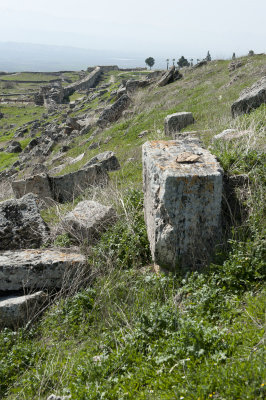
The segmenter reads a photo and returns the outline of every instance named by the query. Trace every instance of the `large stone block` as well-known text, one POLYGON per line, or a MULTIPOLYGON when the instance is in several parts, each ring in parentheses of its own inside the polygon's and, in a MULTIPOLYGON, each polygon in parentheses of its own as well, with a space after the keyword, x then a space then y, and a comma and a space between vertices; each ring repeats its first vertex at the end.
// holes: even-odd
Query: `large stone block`
POLYGON ((40 174, 37 174, 21 180, 14 181, 11 183, 13 192, 16 198, 20 198, 28 193, 34 193, 40 198, 48 202, 53 198, 53 194, 51 190, 50 180, 48 175, 44 173, 40 174))
POLYGON ((27 295, 19 296, 15 295, 11 295, 7 297, 0 297, 0 330, 5 327, 12 328, 16 328, 20 326, 25 324, 42 311, 46 305, 48 296, 44 292, 40 291, 35 293, 27 295))
POLYGON ((65 216, 62 222, 64 229, 72 235, 75 238, 79 241, 83 241, 86 240, 90 243, 94 242, 99 236, 109 225, 115 221, 116 217, 115 212, 113 208, 109 206, 105 206, 97 202, 93 201, 82 201, 69 213, 65 216))
POLYGON ((30 193, 18 200, 14 199, 5 201, 0 203, 0 250, 6 250, 26 248, 38 248, 48 239, 49 229, 41 217, 36 201, 36 197, 30 193))
POLYGON ((237 101, 235 101, 231 107, 232 116, 235 117, 242 114, 248 113, 254 109, 258 108, 262 104, 266 103, 266 77, 262 78, 251 86, 251 87, 244 90, 237 101))
POLYGON ((17 291, 22 290, 51 289, 71 286, 74 279, 86 265, 86 259, 84 255, 72 251, 48 249, 37 250, 30 249, 18 251, 6 251, 0 253, 0 292, 17 291))
POLYGON ((145 218, 152 256, 155 263, 166 269, 174 270, 179 267, 184 269, 201 265, 208 260, 214 245, 219 236, 221 224, 220 220, 222 193, 222 179, 223 171, 213 155, 203 148, 199 147, 198 142, 190 138, 177 141, 156 141, 146 142, 143 146, 143 164, 144 204, 145 218))
POLYGON ((46 174, 35 175, 21 180, 12 182, 12 187, 15 197, 19 198, 26 193, 33 193, 37 195, 39 199, 42 199, 46 205, 52 204, 54 200, 62 203, 72 201, 77 196, 83 193, 87 189, 93 186, 104 185, 108 184, 109 177, 107 171, 106 165, 102 165, 98 163, 98 164, 89 165, 77 171, 71 173, 53 177, 46 174))
POLYGON ((194 119, 192 113, 190 112, 179 112, 167 116, 164 121, 165 135, 170 136, 180 131, 187 126, 194 123, 194 119))

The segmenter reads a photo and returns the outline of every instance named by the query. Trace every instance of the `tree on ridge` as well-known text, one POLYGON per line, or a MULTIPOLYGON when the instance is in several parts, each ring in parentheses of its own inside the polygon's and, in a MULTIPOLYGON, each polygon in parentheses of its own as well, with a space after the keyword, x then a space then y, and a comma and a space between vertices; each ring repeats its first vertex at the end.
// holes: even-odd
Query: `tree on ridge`
POLYGON ((146 66, 147 64, 150 68, 150 70, 155 63, 155 61, 153 57, 149 57, 145 60, 146 66))

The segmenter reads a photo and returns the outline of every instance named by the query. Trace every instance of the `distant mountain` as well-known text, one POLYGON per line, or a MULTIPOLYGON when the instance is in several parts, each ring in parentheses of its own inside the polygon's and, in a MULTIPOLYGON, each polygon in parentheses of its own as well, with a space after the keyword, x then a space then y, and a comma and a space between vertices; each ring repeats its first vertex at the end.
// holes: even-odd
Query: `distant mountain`
POLYGON ((45 71, 49 72, 63 70, 80 70, 85 69, 89 66, 100 65, 117 65, 123 68, 145 66, 144 57, 139 55, 131 57, 127 54, 119 52, 114 52, 106 50, 95 50, 63 46, 59 46, 12 42, 0 42, 0 71, 12 72, 29 71, 45 71))

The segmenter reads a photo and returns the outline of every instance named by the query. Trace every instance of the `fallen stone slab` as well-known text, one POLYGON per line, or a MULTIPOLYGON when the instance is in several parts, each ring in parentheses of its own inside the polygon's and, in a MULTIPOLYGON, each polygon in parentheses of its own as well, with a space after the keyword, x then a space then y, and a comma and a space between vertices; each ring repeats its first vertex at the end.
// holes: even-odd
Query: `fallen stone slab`
POLYGON ((116 214, 113 208, 109 206, 105 206, 97 202, 93 201, 81 201, 71 212, 66 215, 62 222, 64 229, 73 237, 79 241, 83 241, 86 240, 90 243, 94 242, 105 229, 116 220, 116 214))
POLYGON ((114 103, 103 110, 96 124, 102 128, 106 127, 108 123, 114 122, 118 120, 121 116, 123 111, 130 105, 131 101, 128 95, 124 94, 114 103))
POLYGON ((247 130, 242 131, 238 131, 235 129, 227 129, 218 134, 213 137, 213 142, 215 142, 219 140, 222 141, 230 141, 236 139, 238 139, 242 137, 247 136, 252 134, 252 132, 247 130))
POLYGON ((12 295, 5 297, 0 297, 0 330, 6 327, 11 328, 17 328, 20 326, 24 325, 37 315, 45 306, 49 297, 42 291, 40 291, 35 293, 27 295, 12 295))
POLYGON ((251 86, 251 87, 244 90, 238 99, 238 100, 233 103, 231 107, 231 111, 233 118, 237 117, 239 115, 243 114, 248 113, 257 108, 262 104, 266 103, 266 77, 262 78, 251 86))
POLYGON ((0 252, 0 292, 27 290, 59 289, 63 286, 68 287, 72 285, 75 279, 86 265, 86 256, 69 250, 43 249, 39 250, 31 249, 26 250, 0 252))
POLYGON ((30 193, 19 199, 14 199, 5 201, 0 203, 0 250, 6 250, 26 248, 37 248, 47 241, 49 234, 49 229, 48 227, 41 217, 36 201, 36 196, 30 193))
POLYGON ((219 237, 221 225, 220 217, 221 213, 222 189, 222 184, 223 171, 214 156, 199 146, 198 141, 190 138, 181 140, 161 141, 146 142, 143 146, 143 176, 145 221, 153 260, 158 265, 169 270, 174 270, 178 268, 187 269, 196 267, 205 263, 209 258, 213 251, 214 246, 219 237))
POLYGON ((164 121, 164 125, 165 135, 170 136, 178 132, 187 126, 194 123, 194 119, 192 113, 190 112, 179 112, 167 116, 164 121))
POLYGON ((85 164, 84 168, 95 164, 99 164, 108 171, 112 171, 120 169, 120 165, 118 160, 114 152, 110 151, 106 151, 97 155, 90 160, 85 164))
POLYGON ((173 66, 167 71, 166 71, 164 75, 162 76, 157 84, 158 87, 162 87, 175 81, 182 78, 182 74, 173 66))

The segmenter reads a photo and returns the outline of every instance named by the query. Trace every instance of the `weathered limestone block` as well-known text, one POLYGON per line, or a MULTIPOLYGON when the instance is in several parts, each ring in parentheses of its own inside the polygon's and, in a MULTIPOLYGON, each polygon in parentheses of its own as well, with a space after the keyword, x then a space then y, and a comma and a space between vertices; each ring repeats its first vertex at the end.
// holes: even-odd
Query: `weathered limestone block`
POLYGON ((12 199, 0 203, 0 250, 28 248, 39 248, 48 238, 49 229, 41 217, 36 201, 36 197, 30 193, 18 200, 12 199))
POLYGON ((86 266, 86 258, 82 255, 71 251, 63 250, 44 249, 40 250, 28 249, 29 250, 11 251, 0 252, 0 292, 16 291, 23 290, 32 290, 37 289, 41 290, 45 288, 49 289, 60 288, 63 286, 70 286, 74 278, 82 268, 86 266))
POLYGON ((143 146, 144 211, 151 251, 154 262, 164 268, 174 270, 179 267, 184 269, 202 264, 207 261, 213 249, 213 245, 219 236, 220 228, 220 219, 222 192, 222 170, 215 157, 206 150, 198 146, 191 138, 177 141, 156 141, 146 142, 143 146))
POLYGON ((254 109, 258 108, 262 104, 266 103, 266 77, 262 78, 251 86, 251 87, 244 90, 237 101, 232 104, 231 109, 232 114, 233 118, 239 115, 243 114, 248 113, 254 109))
POLYGON ((16 198, 20 198, 28 193, 34 193, 40 198, 49 202, 49 200, 53 199, 53 194, 51 188, 49 177, 46 173, 38 174, 21 180, 11 182, 13 193, 16 198))
POLYGON ((12 328, 16 328, 22 325, 24 325, 34 317, 40 312, 42 308, 44 308, 47 301, 47 296, 44 292, 40 291, 33 294, 25 295, 21 296, 11 295, 7 297, 0 297, 0 330, 5 327, 12 328))
POLYGON ((192 113, 190 112, 179 112, 167 116, 164 121, 165 135, 170 136, 178 132, 182 129, 189 125, 194 123, 194 119, 192 113))
POLYGON ((77 196, 83 193, 87 189, 93 186, 103 186, 107 184, 109 179, 108 173, 105 168, 97 164, 92 165, 74 172, 60 176, 50 177, 51 184, 54 197, 55 200, 62 203, 72 201, 77 196))
POLYGON ((108 171, 112 171, 120 169, 120 165, 118 160, 114 152, 110 151, 106 151, 104 152, 99 154, 94 157, 88 162, 86 163, 84 167, 86 168, 87 167, 95 164, 99 164, 108 171))
POLYGON ((116 214, 113 208, 109 206, 105 206, 97 202, 93 201, 81 201, 74 209, 74 210, 66 215, 62 222, 64 229, 79 241, 88 240, 89 243, 94 242, 99 236, 110 224, 114 222, 116 218, 116 214))
POLYGON ((131 101, 128 95, 124 94, 114 103, 110 106, 104 109, 99 118, 97 122, 97 126, 98 125, 102 128, 106 127, 107 124, 111 122, 115 122, 117 120, 121 117, 123 111, 130 105, 131 101))

